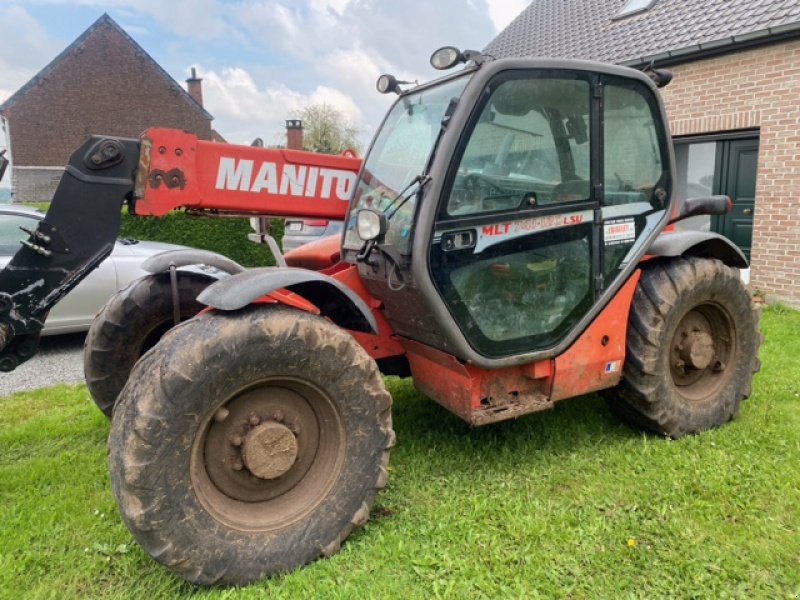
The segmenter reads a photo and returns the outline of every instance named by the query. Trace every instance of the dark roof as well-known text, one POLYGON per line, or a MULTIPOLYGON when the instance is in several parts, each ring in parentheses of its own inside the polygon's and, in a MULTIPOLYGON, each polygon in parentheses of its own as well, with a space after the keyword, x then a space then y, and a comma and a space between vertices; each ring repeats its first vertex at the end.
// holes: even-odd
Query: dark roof
POLYGON ((136 52, 142 55, 164 78, 168 84, 174 86, 190 105, 197 110, 207 119, 213 120, 213 116, 209 113, 179 84, 130 36, 106 13, 101 16, 94 23, 38 73, 15 93, 0 105, 0 113, 8 109, 25 96, 26 92, 44 79, 56 68, 62 60, 68 56, 99 28, 106 25, 111 27, 130 43, 136 52))
POLYGON ((485 48, 485 52, 498 58, 510 56, 532 56, 589 59, 630 65, 675 63, 713 52, 731 51, 738 48, 800 36, 800 2, 796 0, 658 0, 649 10, 625 18, 613 19, 628 0, 533 0, 530 5, 485 48))

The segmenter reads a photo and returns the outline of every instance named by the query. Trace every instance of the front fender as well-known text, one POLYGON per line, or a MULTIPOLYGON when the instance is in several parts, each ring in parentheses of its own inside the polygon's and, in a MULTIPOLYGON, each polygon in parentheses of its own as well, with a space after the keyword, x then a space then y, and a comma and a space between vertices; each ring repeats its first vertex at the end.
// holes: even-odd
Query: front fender
POLYGON ((198 296, 197 301, 217 309, 229 311, 240 309, 266 294, 281 289, 285 289, 297 294, 315 305, 320 311, 321 315, 329 318, 341 327, 356 331, 377 334, 378 327, 374 316, 364 301, 349 288, 337 280, 318 272, 289 267, 265 267, 248 270, 218 281, 207 288, 198 296))
POLYGON ((155 274, 169 271, 173 265, 177 268, 194 265, 205 265, 213 267, 230 274, 245 272, 245 268, 234 261, 220 254, 205 250, 187 248, 185 249, 168 250, 154 255, 146 259, 141 266, 145 271, 155 274))
POLYGON ((702 231, 689 230, 663 233, 657 238, 647 252, 647 255, 668 257, 685 255, 706 258, 715 258, 730 266, 743 269, 748 268, 748 262, 745 256, 739 248, 724 236, 714 233, 702 231))

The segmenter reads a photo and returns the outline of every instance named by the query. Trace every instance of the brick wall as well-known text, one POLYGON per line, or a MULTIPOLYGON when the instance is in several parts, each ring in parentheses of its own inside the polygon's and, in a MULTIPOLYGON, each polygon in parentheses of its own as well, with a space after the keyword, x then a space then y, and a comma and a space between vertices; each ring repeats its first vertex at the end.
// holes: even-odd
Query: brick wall
POLYGON ((12 195, 14 202, 46 202, 51 200, 64 172, 63 167, 15 167, 13 171, 12 184, 12 195))
POLYGON ((5 111, 10 132, 14 165, 14 187, 19 186, 20 196, 14 196, 17 201, 29 200, 23 194, 31 179, 16 167, 45 166, 64 167, 71 153, 90 135, 99 133, 117 136, 136 137, 147 127, 160 126, 191 131, 203 139, 211 139, 211 122, 193 101, 153 63, 151 59, 110 23, 99 22, 88 35, 5 111))
POLYGON ((753 236, 751 282, 752 287, 766 292, 768 300, 782 301, 800 307, 800 40, 780 44, 672 67, 674 81, 662 90, 673 135, 701 134, 757 128, 760 138, 753 236))

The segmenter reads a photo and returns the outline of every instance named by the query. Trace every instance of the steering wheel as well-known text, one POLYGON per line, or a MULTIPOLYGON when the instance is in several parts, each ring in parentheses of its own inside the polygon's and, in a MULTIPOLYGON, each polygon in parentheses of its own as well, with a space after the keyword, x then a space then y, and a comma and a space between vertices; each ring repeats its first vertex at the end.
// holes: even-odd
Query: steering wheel
POLYGON ((477 173, 472 173, 465 176, 463 182, 465 189, 471 193, 479 193, 483 192, 484 196, 489 195, 486 192, 502 195, 506 193, 506 191, 485 175, 477 173))
POLYGON ((556 203, 561 203, 572 202, 580 200, 587 200, 590 196, 590 190, 589 181, 577 179, 562 182, 556 185, 553 189, 550 196, 551 202, 556 203))

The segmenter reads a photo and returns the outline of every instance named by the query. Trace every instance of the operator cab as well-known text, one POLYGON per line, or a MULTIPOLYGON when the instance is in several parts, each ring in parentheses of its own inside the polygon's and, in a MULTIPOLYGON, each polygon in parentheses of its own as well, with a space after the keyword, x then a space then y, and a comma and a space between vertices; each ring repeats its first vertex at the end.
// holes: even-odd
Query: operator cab
POLYGON ((626 280, 671 214, 672 163, 664 113, 654 85, 645 75, 629 69, 593 63, 560 60, 506 59, 469 64, 463 71, 402 93, 390 110, 367 155, 352 202, 344 240, 345 259, 356 263, 368 289, 385 303, 385 313, 395 331, 489 368, 555 355, 573 341, 626 280), (377 214, 378 224, 370 241, 359 236, 358 221, 366 219, 365 213, 377 214))

